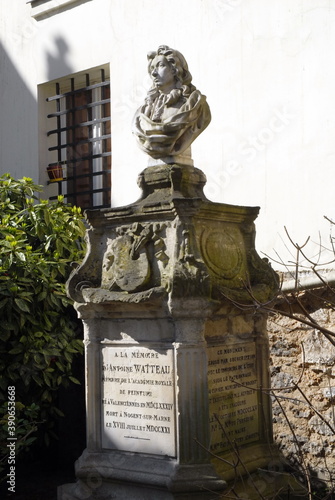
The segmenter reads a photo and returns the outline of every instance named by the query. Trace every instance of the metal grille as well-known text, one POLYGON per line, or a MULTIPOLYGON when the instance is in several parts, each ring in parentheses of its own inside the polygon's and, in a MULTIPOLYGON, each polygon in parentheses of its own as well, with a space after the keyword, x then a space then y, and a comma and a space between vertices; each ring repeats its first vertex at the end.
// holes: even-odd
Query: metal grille
MULTIPOLYGON (((90 74, 85 74, 85 85, 80 81, 77 85, 75 77, 70 78, 70 90, 62 93, 62 86, 69 82, 56 82, 55 95, 48 97, 47 102, 55 109, 46 116, 53 122, 52 129, 47 132, 47 136, 53 139, 53 145, 48 148, 49 154, 53 156, 53 160, 48 164, 48 168, 60 166, 62 170, 61 176, 49 181, 58 183, 58 194, 62 194, 66 201, 82 208, 99 208, 110 207, 111 201, 111 134, 110 111, 110 83, 105 77, 105 71, 100 69, 100 81, 90 84, 90 74)), ((58 196, 54 196, 49 199, 54 199, 58 196)))

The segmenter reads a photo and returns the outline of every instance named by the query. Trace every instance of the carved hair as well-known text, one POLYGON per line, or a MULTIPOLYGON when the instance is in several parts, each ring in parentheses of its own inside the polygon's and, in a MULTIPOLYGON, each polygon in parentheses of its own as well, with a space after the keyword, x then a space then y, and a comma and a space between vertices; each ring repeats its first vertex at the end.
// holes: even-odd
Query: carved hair
MULTIPOLYGON (((151 64, 154 58, 159 55, 164 56, 172 69, 175 76, 176 84, 176 88, 180 90, 179 94, 187 98, 196 88, 191 82, 193 77, 188 69, 187 63, 184 57, 180 52, 165 45, 160 45, 156 51, 149 52, 147 56, 148 60, 148 71, 151 75, 151 64)), ((156 87, 152 87, 149 91, 146 99, 150 101, 158 94, 156 87)))

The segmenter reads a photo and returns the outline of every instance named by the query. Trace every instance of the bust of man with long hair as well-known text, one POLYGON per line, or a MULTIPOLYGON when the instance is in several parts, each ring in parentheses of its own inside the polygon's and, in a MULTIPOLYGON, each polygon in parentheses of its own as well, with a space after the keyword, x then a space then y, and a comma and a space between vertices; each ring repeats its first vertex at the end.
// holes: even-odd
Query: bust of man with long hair
POLYGON ((148 71, 153 83, 142 106, 135 113, 133 124, 133 132, 137 138, 140 148, 152 158, 160 160, 164 163, 181 163, 192 164, 190 146, 194 140, 209 124, 211 117, 206 97, 201 94, 192 83, 192 76, 188 69, 187 62, 181 53, 162 44, 156 52, 148 53, 148 71))

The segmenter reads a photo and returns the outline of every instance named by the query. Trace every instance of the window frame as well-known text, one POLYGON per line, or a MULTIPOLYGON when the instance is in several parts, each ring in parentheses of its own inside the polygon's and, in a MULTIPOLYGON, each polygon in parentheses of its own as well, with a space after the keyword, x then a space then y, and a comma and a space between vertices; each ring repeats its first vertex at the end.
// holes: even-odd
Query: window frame
POLYGON ((45 148, 43 156, 49 169, 59 165, 63 170, 63 176, 47 181, 49 199, 54 200, 59 195, 64 195, 65 201, 84 208, 106 208, 111 206, 111 163, 112 159, 110 101, 110 88, 109 65, 103 65, 86 71, 71 75, 65 77, 41 86, 39 100, 46 103, 39 112, 44 115, 40 125, 40 133, 44 146, 40 144, 40 149, 45 148))

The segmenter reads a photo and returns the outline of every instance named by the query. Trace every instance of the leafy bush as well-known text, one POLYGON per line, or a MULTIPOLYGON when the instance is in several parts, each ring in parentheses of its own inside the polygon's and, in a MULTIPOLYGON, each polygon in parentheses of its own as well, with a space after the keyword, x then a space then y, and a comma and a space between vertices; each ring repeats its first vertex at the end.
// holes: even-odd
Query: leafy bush
POLYGON ((38 201, 36 193, 41 192, 41 186, 36 186, 30 178, 14 180, 8 173, 0 178, 0 401, 6 401, 8 386, 15 386, 17 402, 28 408, 33 404, 38 404, 39 410, 35 420, 46 422, 46 426, 51 426, 52 420, 61 413, 57 408, 57 390, 62 385, 66 386, 70 382, 79 383, 72 375, 72 363, 75 356, 82 352, 83 346, 78 334, 78 324, 73 317, 71 302, 65 291, 65 283, 70 273, 72 263, 82 259, 84 251, 83 237, 85 230, 80 209, 64 204, 62 197, 53 203, 42 200, 38 201))
MULTIPOLYGON (((23 451, 29 448, 32 443, 36 440, 36 436, 34 434, 37 430, 39 410, 40 410, 39 406, 33 403, 29 407, 25 407, 22 403, 15 403, 15 436, 17 440, 15 442, 15 455, 18 456, 23 451)), ((8 406, 6 401, 0 408, 0 484, 7 478, 8 466, 9 463, 15 463, 15 459, 8 461, 9 455, 10 455, 8 446, 9 442, 8 439, 10 426, 8 420, 8 406)))

